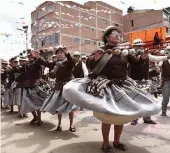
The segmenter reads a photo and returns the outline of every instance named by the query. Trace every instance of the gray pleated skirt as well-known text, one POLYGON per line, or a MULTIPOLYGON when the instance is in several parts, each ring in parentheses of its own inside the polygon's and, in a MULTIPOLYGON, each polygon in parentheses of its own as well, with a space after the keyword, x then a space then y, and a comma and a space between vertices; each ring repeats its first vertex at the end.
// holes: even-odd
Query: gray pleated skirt
POLYGON ((10 88, 11 89, 6 89, 4 93, 4 102, 2 102, 6 105, 13 105, 12 100, 12 89, 10 88))
POLYGON ((3 84, 1 84, 1 96, 4 95, 5 91, 5 88, 3 84))
POLYGON ((18 89, 14 89, 13 92, 11 99, 13 105, 17 105, 20 106, 22 102, 23 96, 23 89, 21 88, 16 88, 18 89))
POLYGON ((50 95, 45 101, 41 109, 39 109, 43 112, 48 112, 52 114, 53 115, 54 115, 58 112, 65 114, 67 114, 71 112, 79 109, 79 107, 70 103, 64 99, 62 95, 62 91, 58 90, 54 90, 50 95))
POLYGON ((93 96, 93 95, 86 93, 86 86, 90 80, 91 79, 85 78, 81 79, 75 79, 67 83, 63 88, 63 94, 64 98, 73 104, 93 111, 106 114, 128 116, 135 116, 142 117, 154 115, 159 113, 161 109, 161 103, 150 94, 148 92, 138 88, 136 84, 136 82, 129 78, 130 79, 125 80, 123 86, 118 86, 114 84, 105 87, 104 90, 104 97, 102 98, 93 96))
POLYGON ((23 96, 21 104, 21 108, 20 113, 23 114, 30 112, 32 112, 36 110, 40 110, 41 106, 42 108, 43 103, 47 96, 47 94, 41 87, 37 86, 38 87, 30 88, 24 88, 23 91, 23 96))

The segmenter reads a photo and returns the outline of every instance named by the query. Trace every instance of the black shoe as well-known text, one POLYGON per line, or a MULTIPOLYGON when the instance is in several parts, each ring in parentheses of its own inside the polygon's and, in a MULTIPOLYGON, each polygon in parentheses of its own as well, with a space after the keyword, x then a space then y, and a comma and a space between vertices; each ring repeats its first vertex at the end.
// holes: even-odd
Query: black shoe
POLYGON ((161 116, 167 116, 166 113, 162 113, 161 116))
POLYGON ((23 114, 23 117, 28 117, 28 115, 27 114, 23 114))
POLYGON ((157 124, 155 121, 151 120, 147 121, 144 121, 144 123, 149 124, 157 124))

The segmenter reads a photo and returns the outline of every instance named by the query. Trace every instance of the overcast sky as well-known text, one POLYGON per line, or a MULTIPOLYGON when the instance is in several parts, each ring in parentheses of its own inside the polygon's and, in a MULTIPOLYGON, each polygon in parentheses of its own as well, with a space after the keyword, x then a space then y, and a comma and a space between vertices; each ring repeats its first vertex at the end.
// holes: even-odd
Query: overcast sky
MULTIPOLYGON (((35 7, 40 4, 46 0, 0 0, 0 53, 0 58, 3 58, 8 59, 16 55, 17 55, 25 49, 25 39, 24 35, 22 31, 18 31, 17 28, 22 28, 25 22, 26 25, 30 25, 31 21, 31 12, 37 8, 35 7), (7 36, 2 36, 2 32, 3 33, 11 34, 13 36, 5 37, 7 36)), ((134 6, 136 10, 137 9, 159 9, 170 6, 170 0, 106 0, 102 1, 105 2, 120 9, 122 9, 124 14, 126 14, 126 11, 129 6, 134 6)), ((78 2, 82 4, 83 4, 88 1, 86 0, 75 0, 73 1, 78 2)), ((30 26, 29 28, 29 34, 30 32, 30 26)))

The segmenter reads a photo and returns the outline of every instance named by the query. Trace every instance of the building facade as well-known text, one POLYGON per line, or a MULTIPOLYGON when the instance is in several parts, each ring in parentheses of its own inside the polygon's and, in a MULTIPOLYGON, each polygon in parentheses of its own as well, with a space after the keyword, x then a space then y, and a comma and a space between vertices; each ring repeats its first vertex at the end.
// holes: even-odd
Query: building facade
POLYGON ((137 10, 131 13, 129 13, 124 16, 123 17, 123 25, 124 37, 124 41, 128 41, 128 37, 127 33, 129 32, 145 30, 160 27, 165 26, 167 34, 170 33, 170 11, 168 11, 168 7, 167 9, 159 10, 137 10))
POLYGON ((116 8, 105 3, 98 1, 89 1, 83 5, 70 1, 55 2, 47 1, 38 6, 36 10, 31 13, 32 25, 31 24, 32 37, 31 39, 32 47, 38 49, 43 49, 55 46, 59 44, 63 44, 67 46, 68 50, 71 52, 79 51, 82 54, 87 54, 93 52, 95 49, 103 44, 101 40, 102 34, 105 28, 110 25, 117 26, 123 30, 123 14, 122 10, 116 8))

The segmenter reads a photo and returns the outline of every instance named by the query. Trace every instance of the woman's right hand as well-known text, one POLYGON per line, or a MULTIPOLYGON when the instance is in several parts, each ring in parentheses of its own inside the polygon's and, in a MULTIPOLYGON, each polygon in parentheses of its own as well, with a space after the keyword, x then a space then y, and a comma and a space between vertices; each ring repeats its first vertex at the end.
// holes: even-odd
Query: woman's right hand
POLYGON ((32 54, 33 57, 37 59, 41 58, 40 57, 38 51, 34 51, 32 54))

